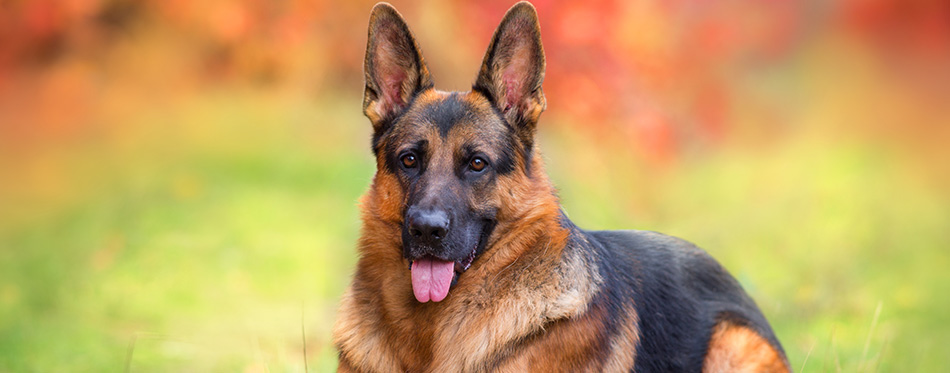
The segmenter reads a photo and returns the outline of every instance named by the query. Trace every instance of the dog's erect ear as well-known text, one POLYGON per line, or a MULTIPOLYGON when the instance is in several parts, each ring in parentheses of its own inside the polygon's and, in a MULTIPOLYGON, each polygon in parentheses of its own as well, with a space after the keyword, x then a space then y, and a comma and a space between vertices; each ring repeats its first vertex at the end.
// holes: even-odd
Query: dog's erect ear
POLYGON ((369 23, 367 48, 364 63, 365 85, 363 104, 364 113, 371 121, 377 134, 384 129, 386 123, 402 112, 417 93, 433 86, 430 75, 420 51, 406 23, 397 10, 387 3, 378 3, 372 10, 369 23))
POLYGON ((538 18, 535 8, 529 2, 519 2, 508 11, 496 30, 486 53, 473 89, 486 95, 503 114, 506 120, 516 128, 529 143, 533 137, 536 123, 546 104, 542 88, 545 66, 545 61, 541 39, 538 18))

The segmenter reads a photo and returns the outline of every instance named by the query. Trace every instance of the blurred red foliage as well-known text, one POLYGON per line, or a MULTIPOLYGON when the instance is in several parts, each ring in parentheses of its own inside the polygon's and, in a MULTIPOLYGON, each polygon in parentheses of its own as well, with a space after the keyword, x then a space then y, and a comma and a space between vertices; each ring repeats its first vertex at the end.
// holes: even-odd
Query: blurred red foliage
MULTIPOLYGON (((937 0, 856 0, 837 3, 737 0, 717 2, 600 0, 583 2, 537 0, 548 64, 545 86, 551 114, 604 135, 622 134, 644 158, 662 164, 690 147, 714 145, 730 135, 735 109, 743 104, 734 84, 735 73, 787 60, 808 39, 822 33, 835 33, 878 48, 883 58, 897 59, 899 64, 946 66, 950 58, 950 2, 937 0)), ((138 51, 147 51, 155 39, 141 36, 160 34, 173 48, 159 49, 170 66, 185 66, 183 71, 165 71, 170 76, 183 76, 194 85, 237 82, 271 85, 309 80, 319 90, 347 90, 359 97, 366 18, 373 1, 334 2, 326 0, 222 0, 200 1, 172 0, 13 0, 0 4, 0 100, 30 93, 22 88, 32 80, 13 77, 44 74, 63 59, 86 61, 107 77, 116 63, 101 62, 118 45, 134 44, 138 51)), ((480 43, 461 41, 445 47, 459 48, 478 56, 505 10, 513 3, 509 0, 443 3, 438 8, 460 24, 454 35, 480 35, 480 43)), ((396 5, 412 22, 426 5, 396 1, 396 5)), ((20 111, 40 111, 46 108, 26 105, 20 111)))
POLYGON ((919 99, 944 98, 950 95, 950 25, 950 2, 941 0, 907 0, 903 1, 881 0, 850 0, 839 3, 831 24, 842 33, 861 42, 873 49, 875 56, 886 64, 898 81, 915 85, 915 90, 923 94, 919 99))
MULTIPOLYGON (((669 160, 689 141, 715 144, 728 129, 726 123, 736 100, 730 89, 729 72, 749 63, 762 63, 780 58, 790 51, 801 32, 805 10, 803 4, 794 2, 742 0, 712 3, 687 1, 631 2, 608 0, 582 2, 559 2, 544 0, 533 2, 539 11, 548 63, 545 88, 551 110, 561 111, 572 119, 602 133, 623 133, 645 157, 661 163, 669 160)), ((470 22, 468 26, 487 34, 494 25, 493 20, 510 5, 509 1, 494 0, 466 3, 460 6, 458 11, 475 16, 460 17, 470 22)))

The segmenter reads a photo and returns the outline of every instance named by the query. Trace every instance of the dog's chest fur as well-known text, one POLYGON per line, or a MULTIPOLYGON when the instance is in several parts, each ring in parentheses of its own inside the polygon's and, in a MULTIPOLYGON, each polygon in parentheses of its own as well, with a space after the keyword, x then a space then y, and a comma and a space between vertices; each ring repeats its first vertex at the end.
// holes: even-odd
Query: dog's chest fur
MULTIPOLYGON (((591 349, 603 349, 597 345, 605 310, 590 300, 602 283, 595 265, 585 260, 580 250, 569 246, 535 251, 504 264, 500 255, 486 255, 484 267, 498 267, 497 271, 475 271, 459 282, 448 299, 438 304, 421 304, 412 299, 403 268, 360 268, 357 278, 366 279, 354 283, 343 298, 337 327, 338 343, 358 370, 430 372, 459 371, 519 371, 536 370, 546 366, 573 366, 591 369, 594 362, 580 360, 579 356, 588 356, 591 349), (378 277, 360 276, 364 273, 386 274, 378 277)), ((612 354, 597 362, 597 368, 632 366, 636 340, 612 343, 612 354)), ((635 336, 635 320, 627 320, 626 325, 635 336)))

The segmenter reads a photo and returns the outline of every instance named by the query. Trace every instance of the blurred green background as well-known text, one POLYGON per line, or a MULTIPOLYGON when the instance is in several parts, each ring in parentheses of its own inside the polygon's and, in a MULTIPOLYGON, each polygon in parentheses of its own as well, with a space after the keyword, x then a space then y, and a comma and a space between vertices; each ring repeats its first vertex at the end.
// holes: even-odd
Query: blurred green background
MULTIPOLYGON (((15 0, 0 2, 0 371, 334 371, 336 361, 329 337, 337 300, 351 277, 359 226, 357 201, 376 169, 368 147, 371 127, 360 111, 366 21, 373 1, 229 1, 15 0)), ((768 2, 734 0, 705 4, 687 1, 537 1, 549 67, 545 83, 549 109, 541 119, 539 141, 568 215, 583 228, 656 230, 695 242, 721 261, 746 286, 773 324, 796 371, 938 371, 950 363, 950 194, 950 3, 937 1, 768 2)), ((418 37, 439 88, 465 90, 471 83, 492 31, 511 2, 394 1, 418 37)))

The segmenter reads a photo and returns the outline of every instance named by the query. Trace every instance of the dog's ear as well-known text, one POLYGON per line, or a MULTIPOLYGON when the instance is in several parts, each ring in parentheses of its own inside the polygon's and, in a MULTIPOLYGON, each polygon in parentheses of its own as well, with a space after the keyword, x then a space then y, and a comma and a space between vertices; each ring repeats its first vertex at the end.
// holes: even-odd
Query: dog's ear
POLYGON ((406 108, 415 94, 433 86, 430 75, 420 50, 405 21, 395 8, 388 4, 380 2, 374 7, 370 16, 367 47, 364 63, 365 85, 363 104, 364 113, 371 121, 377 134, 384 130, 386 125, 406 108))
POLYGON ((514 5, 507 13, 496 30, 486 53, 473 89, 487 96, 528 144, 532 141, 537 121, 546 104, 542 88, 545 66, 545 61, 536 9, 529 3, 523 1, 514 5))

